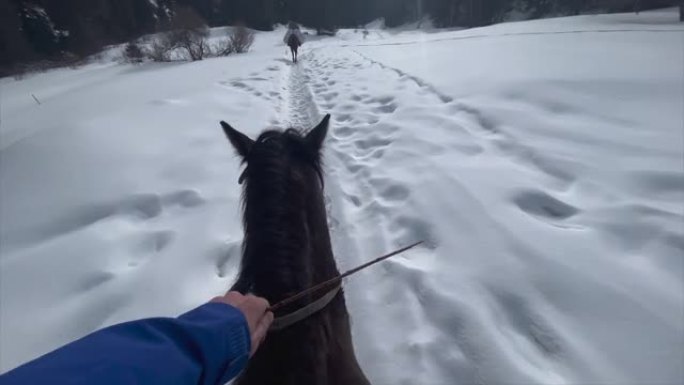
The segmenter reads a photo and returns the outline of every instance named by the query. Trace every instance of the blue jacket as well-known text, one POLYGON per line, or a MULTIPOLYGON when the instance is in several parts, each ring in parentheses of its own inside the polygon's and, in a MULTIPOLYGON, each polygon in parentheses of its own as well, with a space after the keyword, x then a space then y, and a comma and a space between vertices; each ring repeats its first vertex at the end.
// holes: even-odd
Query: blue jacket
POLYGON ((28 384, 73 385, 80 384, 115 385, 186 385, 223 385, 243 370, 249 358, 251 339, 247 323, 242 312, 231 306, 221 303, 208 303, 176 318, 154 318, 124 323, 103 329, 56 350, 0 376, 0 385, 28 384))

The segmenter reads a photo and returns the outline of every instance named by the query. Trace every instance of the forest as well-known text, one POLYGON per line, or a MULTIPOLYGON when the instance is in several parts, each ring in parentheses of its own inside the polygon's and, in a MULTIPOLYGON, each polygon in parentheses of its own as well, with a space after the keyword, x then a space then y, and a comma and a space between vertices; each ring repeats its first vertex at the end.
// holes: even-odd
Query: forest
POLYGON ((67 0, 0 0, 0 76, 19 66, 37 62, 75 62, 101 50, 106 45, 125 42, 143 35, 167 29, 178 9, 191 8, 210 26, 233 25, 240 22, 256 30, 271 30, 275 24, 294 21, 321 31, 333 31, 337 28, 351 27, 356 28, 378 18, 383 18, 388 28, 428 17, 438 27, 474 27, 505 21, 599 12, 637 12, 648 9, 679 4, 684 10, 684 2, 676 0, 68 0, 67 0))

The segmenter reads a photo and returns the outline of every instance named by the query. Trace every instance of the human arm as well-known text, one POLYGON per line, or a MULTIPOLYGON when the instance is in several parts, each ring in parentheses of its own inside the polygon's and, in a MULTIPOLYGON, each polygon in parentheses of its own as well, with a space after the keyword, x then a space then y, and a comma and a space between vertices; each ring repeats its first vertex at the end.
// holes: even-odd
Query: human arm
POLYGON ((258 344, 263 339, 272 319, 272 314, 267 312, 268 303, 255 297, 229 293, 176 318, 153 318, 129 322, 105 328, 67 345, 0 376, 0 385, 48 383, 52 385, 75 384, 137 384, 152 385, 181 384, 222 385, 241 372, 258 344))

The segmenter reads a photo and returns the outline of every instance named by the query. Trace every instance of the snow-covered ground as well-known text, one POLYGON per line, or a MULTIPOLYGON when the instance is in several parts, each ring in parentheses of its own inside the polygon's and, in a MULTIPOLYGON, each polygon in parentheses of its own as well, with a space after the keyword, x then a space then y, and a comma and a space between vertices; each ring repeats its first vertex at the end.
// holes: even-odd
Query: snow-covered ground
POLYGON ((122 321, 149 316, 175 316, 229 288, 238 267, 241 240, 239 166, 217 123, 221 119, 254 136, 268 126, 310 128, 325 112, 334 115, 326 152, 329 216, 335 251, 342 271, 414 240, 426 239, 427 245, 365 271, 345 283, 356 349, 364 370, 374 384, 541 383, 661 384, 684 381, 684 26, 673 9, 646 13, 574 17, 505 24, 463 31, 341 31, 338 37, 307 42, 298 65, 290 65, 281 31, 258 34, 251 53, 193 63, 126 65, 104 63, 34 75, 20 81, 0 79, 0 373, 99 328, 122 321))

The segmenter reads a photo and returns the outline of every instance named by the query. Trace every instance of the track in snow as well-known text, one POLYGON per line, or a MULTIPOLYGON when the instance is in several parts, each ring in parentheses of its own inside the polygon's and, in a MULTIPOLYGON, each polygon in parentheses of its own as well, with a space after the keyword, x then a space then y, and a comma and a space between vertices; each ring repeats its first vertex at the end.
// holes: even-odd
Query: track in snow
MULTIPOLYGON (((503 131, 497 122, 478 109, 443 93, 427 82, 364 56, 350 49, 335 47, 311 47, 295 66, 282 59, 251 78, 235 81, 231 84, 274 103, 274 115, 269 123, 280 128, 310 129, 327 113, 333 115, 325 155, 327 173, 326 200, 334 250, 342 271, 391 249, 419 240, 427 241, 428 247, 387 262, 354 278, 346 287, 350 312, 359 326, 353 327, 354 339, 366 341, 364 350, 357 352, 361 362, 376 361, 369 376, 382 382, 389 372, 409 383, 420 382, 420 375, 465 379, 469 382, 482 382, 488 379, 480 364, 482 358, 503 355, 496 347, 502 339, 524 356, 531 368, 543 367, 556 356, 573 348, 566 337, 556 331, 548 317, 554 312, 548 309, 543 313, 529 305, 526 299, 494 285, 488 291, 497 304, 494 308, 506 315, 523 339, 505 335, 485 334, 480 324, 491 315, 475 309, 471 303, 460 303, 445 292, 461 284, 435 282, 440 272, 434 270, 433 258, 444 257, 460 246, 449 242, 449 237, 424 218, 447 215, 452 216, 463 233, 472 233, 474 237, 497 237, 523 250, 527 248, 510 229, 504 228, 457 177, 439 163, 447 159, 465 165, 477 163, 484 158, 525 167, 552 190, 565 191, 572 183, 574 178, 557 170, 550 161, 503 131), (437 177, 451 182, 448 195, 441 191, 427 192, 432 207, 444 207, 444 212, 437 214, 425 205, 425 190, 437 177), (420 171, 409 178, 399 164, 420 171), (469 212, 458 212, 459 201, 470 207, 469 212), (398 340, 384 336, 404 333, 407 338, 398 340), (273 90, 266 92, 260 82, 272 83, 273 90), (420 191, 423 197, 413 197, 414 191, 420 191), (429 131, 430 139, 421 137, 429 131)), ((549 226, 573 231, 572 217, 581 210, 550 194, 546 188, 521 192, 511 199, 521 212, 549 226)), ((460 248, 462 255, 494 255, 494 263, 508 263, 508 252, 497 245, 477 244, 477 249, 460 248)), ((531 369, 524 376, 531 381, 547 379, 548 374, 531 369)), ((469 297, 491 302, 480 293, 469 293, 469 297)), ((539 258, 532 249, 520 253, 539 258)))

